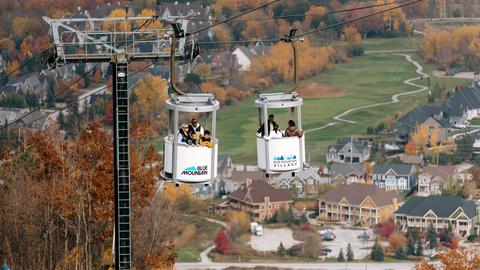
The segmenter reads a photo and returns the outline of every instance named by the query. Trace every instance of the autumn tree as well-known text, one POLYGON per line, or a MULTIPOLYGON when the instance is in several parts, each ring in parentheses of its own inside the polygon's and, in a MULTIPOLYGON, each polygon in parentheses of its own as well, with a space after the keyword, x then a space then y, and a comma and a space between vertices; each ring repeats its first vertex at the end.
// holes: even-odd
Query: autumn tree
POLYGON ((223 231, 221 231, 217 233, 214 241, 216 247, 216 251, 220 253, 221 254, 227 254, 230 250, 230 242, 228 238, 226 233, 223 231))
POLYGON ((388 238, 389 246, 391 251, 394 252, 395 252, 398 248, 406 246, 407 240, 403 234, 399 233, 392 233, 388 238))
MULTIPOLYGON (((32 135, 26 140, 24 149, 11 157, 10 161, 1 165, 0 176, 9 186, 8 191, 0 186, 0 212, 13 214, 15 219, 0 214, 0 230, 13 231, 19 226, 18 234, 6 234, 0 245, 2 251, 7 250, 12 267, 20 269, 83 269, 88 270, 101 268, 102 255, 112 241, 113 225, 112 227, 114 198, 113 185, 113 163, 112 142, 106 132, 97 124, 88 125, 75 140, 65 139, 55 123, 44 131, 32 135)), ((154 193, 155 180, 161 167, 144 166, 151 163, 152 155, 146 155, 142 158, 133 146, 131 153, 132 205, 133 216, 141 216, 140 212, 150 206, 154 193)), ((168 236, 157 235, 163 239, 167 238, 150 247, 151 254, 164 261, 169 256, 165 246, 168 241, 168 236)), ((150 224, 140 218, 141 224, 151 229, 150 224)), ((149 211, 162 211, 163 207, 152 207, 149 211)), ((139 231, 146 231, 146 227, 142 227, 139 231)), ((161 217, 169 213, 160 213, 161 217)))
POLYGON ((377 224, 378 234, 382 237, 388 238, 395 230, 395 221, 391 218, 390 218, 381 223, 377 224))
POLYGON ((18 61, 17 60, 13 60, 9 62, 8 62, 6 66, 6 70, 8 74, 10 74, 14 76, 16 76, 18 75, 20 71, 19 70, 19 66, 20 66, 18 61))
POLYGON ((418 149, 413 139, 411 138, 410 138, 405 146, 405 154, 408 155, 414 155, 418 154, 418 149))
MULTIPOLYGON (((118 32, 119 31, 121 32, 126 31, 128 32, 132 30, 132 26, 133 22, 131 21, 126 22, 124 21, 105 21, 102 26, 102 30, 111 31, 113 32, 114 30, 118 32)), ((119 8, 111 11, 107 17, 108 18, 124 18, 128 16, 132 16, 131 10, 129 10, 128 14, 127 14, 125 9, 121 8, 119 8)))
POLYGON ((352 26, 346 26, 343 31, 344 39, 347 43, 347 51, 350 57, 351 56, 359 56, 363 55, 363 49, 361 46, 361 36, 356 29, 352 26))
POLYGON ((226 92, 223 88, 212 83, 205 82, 200 85, 200 89, 202 93, 209 93, 214 94, 215 98, 222 104, 225 102, 226 98, 226 92))
POLYGON ((132 110, 133 118, 139 121, 154 120, 162 117, 166 120, 166 114, 165 103, 168 97, 167 90, 167 82, 159 76, 147 76, 138 82, 134 90, 134 93, 136 97, 135 101, 132 105, 132 110))
POLYGON ((243 233, 248 232, 250 227, 250 219, 245 212, 237 211, 233 211, 229 213, 228 214, 227 218, 230 226, 238 225, 238 226, 243 233))

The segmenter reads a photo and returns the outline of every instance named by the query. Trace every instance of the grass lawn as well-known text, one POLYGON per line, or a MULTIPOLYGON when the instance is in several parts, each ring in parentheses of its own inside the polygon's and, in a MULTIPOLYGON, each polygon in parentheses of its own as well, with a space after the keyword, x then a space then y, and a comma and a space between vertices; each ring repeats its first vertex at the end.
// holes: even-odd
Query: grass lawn
POLYGON ((177 262, 200 262, 200 253, 206 249, 210 246, 213 245, 213 241, 217 232, 223 229, 223 227, 216 223, 210 222, 200 217, 192 216, 181 216, 181 223, 178 227, 176 245, 175 251, 177 254, 177 262), (189 225, 195 225, 195 232, 189 237, 182 237, 182 234, 189 225))
POLYGON ((375 50, 403 50, 418 49, 418 48, 422 41, 422 39, 420 38, 398 37, 400 38, 370 38, 362 41, 362 45, 366 51, 375 50))
POLYGON ((480 125, 480 119, 474 119, 470 121, 470 124, 473 125, 480 125))

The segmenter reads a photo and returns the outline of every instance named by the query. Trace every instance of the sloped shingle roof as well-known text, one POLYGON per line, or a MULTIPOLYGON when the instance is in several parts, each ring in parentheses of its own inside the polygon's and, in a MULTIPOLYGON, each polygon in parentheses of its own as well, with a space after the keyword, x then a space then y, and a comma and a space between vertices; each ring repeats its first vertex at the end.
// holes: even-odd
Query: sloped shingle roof
POLYGON ((331 175, 334 177, 340 174, 345 176, 350 174, 353 173, 357 175, 363 175, 365 172, 363 164, 359 164, 341 163, 334 163, 332 166, 331 171, 331 175))
POLYGON ((368 196, 373 200, 377 207, 379 207, 391 204, 394 198, 400 201, 400 197, 396 192, 392 191, 387 191, 374 185, 356 183, 348 185, 342 184, 338 185, 333 189, 319 196, 320 200, 336 203, 340 202, 344 197, 351 204, 356 205, 360 205, 364 200, 368 196))
POLYGON ((391 169, 398 175, 409 175, 412 171, 413 165, 409 164, 378 164, 380 165, 375 165, 373 169, 373 174, 381 174, 381 175, 385 174, 391 169))
POLYGON ((337 143, 333 145, 330 145, 329 148, 333 147, 338 151, 340 150, 352 141, 353 141, 353 147, 357 149, 359 152, 363 152, 364 146, 360 141, 353 139, 353 140, 349 138, 340 138, 337 143))
POLYGON ((427 197, 414 197, 410 199, 397 210, 394 214, 403 215, 423 217, 428 211, 432 210, 437 216, 442 218, 446 218, 452 215, 460 206, 469 218, 472 218, 476 216, 476 207, 473 201, 466 200, 459 196, 432 195, 427 197))
POLYGON ((290 190, 281 189, 277 189, 273 187, 266 182, 262 180, 254 180, 248 189, 244 184, 240 189, 231 192, 228 197, 235 200, 243 201, 251 203, 260 203, 264 202, 264 197, 269 197, 271 202, 288 201, 293 201, 293 199, 290 190))
POLYGON ((438 176, 439 177, 445 180, 448 180, 455 176, 457 172, 457 170, 455 166, 451 165, 446 165, 434 166, 431 165, 424 167, 421 172, 423 174, 428 174, 433 176, 434 177, 438 176))

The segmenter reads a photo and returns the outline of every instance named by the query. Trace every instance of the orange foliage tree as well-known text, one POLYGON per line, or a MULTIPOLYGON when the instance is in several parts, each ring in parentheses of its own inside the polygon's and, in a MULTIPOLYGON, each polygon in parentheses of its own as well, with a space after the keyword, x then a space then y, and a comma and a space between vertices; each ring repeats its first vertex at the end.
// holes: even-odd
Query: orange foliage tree
MULTIPOLYGON (((288 81, 293 75, 293 70, 292 66, 293 56, 291 45, 284 43, 280 43, 273 46, 265 56, 256 57, 252 62, 250 68, 245 77, 245 83, 252 87, 269 87, 274 83, 278 83, 288 81)), ((298 57, 302 60, 298 67, 299 79, 306 78, 320 73, 330 66, 332 57, 335 50, 331 47, 317 47, 307 41, 298 45, 298 57)))
MULTIPOLYGON (((13 214, 0 216, 0 233, 5 236, 0 243, 0 249, 8 252, 7 257, 12 259, 9 264, 16 269, 46 269, 59 267, 63 269, 94 269, 101 268, 100 261, 105 248, 112 242, 113 222, 113 163, 112 142, 106 132, 97 124, 89 124, 76 140, 66 140, 54 125, 42 132, 33 134, 26 142, 24 150, 10 157, 9 161, 1 165, 0 176, 8 185, 8 190, 0 186, 0 212, 13 214), (6 233, 17 230, 18 234, 6 233)), ((156 178, 162 166, 145 166, 158 161, 159 157, 150 151, 142 159, 138 150, 131 148, 132 208, 134 217, 141 221, 145 210, 150 209, 149 216, 165 208, 151 208, 154 197, 156 178)), ((169 241, 168 234, 163 234, 162 238, 151 254, 160 260, 168 260, 170 252, 166 246, 169 241)), ((150 229, 150 223, 138 224, 143 232, 146 225, 150 229)), ((133 234, 134 242, 138 234, 133 234)), ((171 217, 171 221, 175 222, 175 217, 171 217)), ((141 257, 146 254, 137 254, 141 257)))
POLYGON ((480 54, 478 49, 480 48, 480 26, 467 26, 450 30, 430 29, 426 34, 421 49, 421 53, 426 60, 435 64, 444 70, 453 64, 460 65, 475 70, 480 60, 480 54))
MULTIPOLYGON (((456 248, 440 254, 441 269, 450 270, 476 270, 480 268, 480 254, 472 249, 456 248)), ((415 270, 434 270, 439 269, 435 266, 434 266, 423 260, 415 266, 415 270)))
POLYGON ((221 103, 223 104, 225 102, 226 98, 226 92, 223 88, 212 83, 207 82, 201 84, 200 89, 202 93, 210 93, 214 94, 216 99, 221 103))

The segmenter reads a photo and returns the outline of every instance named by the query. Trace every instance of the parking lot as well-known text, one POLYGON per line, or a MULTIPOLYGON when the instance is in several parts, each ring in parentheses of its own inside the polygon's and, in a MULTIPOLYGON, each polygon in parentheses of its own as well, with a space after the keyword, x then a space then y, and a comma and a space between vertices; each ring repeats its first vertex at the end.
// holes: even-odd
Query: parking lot
MULTIPOLYGON (((361 230, 345 229, 338 227, 334 227, 332 230, 336 236, 335 240, 331 241, 323 241, 322 244, 326 247, 332 249, 332 252, 328 254, 328 257, 337 257, 341 248, 343 248, 344 255, 346 256, 346 251, 349 242, 351 244, 355 259, 361 259, 369 255, 370 251, 367 247, 371 247, 373 245, 373 241, 365 241, 357 239, 357 237, 364 232, 361 230)), ((373 235, 371 230, 367 230, 367 233, 371 236, 373 235)))
POLYGON ((252 248, 258 251, 276 251, 281 241, 285 248, 289 248, 296 244, 301 243, 301 242, 294 239, 293 236, 292 230, 288 228, 282 228, 280 229, 264 229, 263 235, 259 236, 251 235, 249 243, 252 248))

